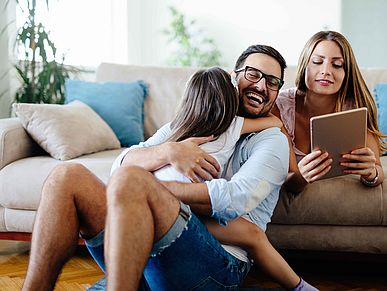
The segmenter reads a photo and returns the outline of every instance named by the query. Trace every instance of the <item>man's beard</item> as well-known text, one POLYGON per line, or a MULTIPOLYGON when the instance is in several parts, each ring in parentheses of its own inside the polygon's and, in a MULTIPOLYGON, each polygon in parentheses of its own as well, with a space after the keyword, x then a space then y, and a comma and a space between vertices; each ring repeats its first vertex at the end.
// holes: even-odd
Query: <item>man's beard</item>
POLYGON ((267 116, 270 112, 275 102, 275 100, 274 99, 271 103, 268 96, 263 92, 259 92, 256 90, 250 88, 246 88, 241 94, 240 96, 239 109, 238 115, 242 116, 243 117, 250 118, 254 119, 255 118, 267 116), (253 102, 260 103, 257 107, 248 104, 247 103, 245 107, 245 102, 249 102, 245 100, 245 98, 249 100, 251 99, 253 100, 257 100, 257 98, 247 97, 247 92, 253 92, 256 94, 260 95, 258 98, 263 99, 262 103, 255 101, 253 102))
POLYGON ((254 119, 256 118, 263 117, 267 116, 271 110, 274 104, 274 103, 269 107, 265 106, 258 112, 249 110, 246 108, 245 108, 243 103, 241 103, 239 107, 239 111, 238 115, 242 117, 254 119))

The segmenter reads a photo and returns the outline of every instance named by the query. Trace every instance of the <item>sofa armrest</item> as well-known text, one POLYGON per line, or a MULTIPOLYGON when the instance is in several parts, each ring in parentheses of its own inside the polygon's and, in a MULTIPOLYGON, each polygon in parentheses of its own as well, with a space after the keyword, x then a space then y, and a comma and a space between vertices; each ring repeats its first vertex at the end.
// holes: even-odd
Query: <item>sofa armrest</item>
POLYGON ((42 149, 37 145, 24 129, 21 123, 18 118, 5 118, 0 120, 0 170, 4 167, 14 161, 31 156, 34 156, 42 153, 42 149))

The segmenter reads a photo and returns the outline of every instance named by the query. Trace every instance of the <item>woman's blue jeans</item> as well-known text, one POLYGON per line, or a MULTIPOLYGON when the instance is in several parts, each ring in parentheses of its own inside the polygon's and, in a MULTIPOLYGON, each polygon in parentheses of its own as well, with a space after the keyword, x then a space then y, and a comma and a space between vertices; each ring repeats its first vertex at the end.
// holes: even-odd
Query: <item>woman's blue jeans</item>
MULTIPOLYGON (((244 278, 247 274, 251 265, 236 258, 223 249, 219 241, 210 234, 205 226, 190 210, 190 208, 182 203, 180 213, 175 223, 163 238, 155 244, 151 255, 145 268, 143 277, 138 290, 166 290, 170 291, 179 290, 238 290, 244 278)), ((86 242, 88 249, 100 267, 105 271, 105 267, 103 253, 103 231, 97 236, 86 242)))

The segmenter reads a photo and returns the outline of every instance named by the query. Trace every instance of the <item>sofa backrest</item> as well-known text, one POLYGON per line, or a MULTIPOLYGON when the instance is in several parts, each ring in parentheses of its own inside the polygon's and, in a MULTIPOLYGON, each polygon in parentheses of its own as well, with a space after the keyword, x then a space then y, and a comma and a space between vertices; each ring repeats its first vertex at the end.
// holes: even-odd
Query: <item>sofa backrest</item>
POLYGON ((97 69, 96 81, 128 81, 143 80, 149 85, 149 93, 145 101, 144 110, 145 115, 144 128, 146 137, 150 136, 159 128, 166 123, 172 120, 177 106, 184 90, 185 85, 188 79, 197 69, 195 68, 177 68, 161 67, 139 66, 122 65, 103 63, 97 69))
MULTIPOLYGON (((173 118, 177 106, 182 96, 186 82, 189 78, 198 68, 159 67, 126 65, 106 63, 102 63, 97 69, 96 80, 101 82, 106 81, 127 81, 144 80, 149 86, 149 95, 146 99, 144 108, 145 116, 145 136, 149 137, 159 128, 164 124, 168 122, 173 118)), ((361 69, 363 76, 372 93, 376 83, 387 83, 387 69, 361 69)), ((284 89, 294 86, 296 71, 296 67, 290 67, 285 70, 285 82, 284 89)))

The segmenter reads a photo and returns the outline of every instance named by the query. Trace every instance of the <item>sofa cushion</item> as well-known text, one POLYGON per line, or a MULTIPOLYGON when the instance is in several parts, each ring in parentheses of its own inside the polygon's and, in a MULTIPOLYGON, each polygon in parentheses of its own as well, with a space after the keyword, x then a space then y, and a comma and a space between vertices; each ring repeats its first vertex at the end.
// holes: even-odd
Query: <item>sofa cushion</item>
POLYGON ((7 208, 14 209, 36 210, 39 203, 42 187, 45 180, 51 171, 59 164, 69 162, 82 164, 94 173, 102 181, 106 184, 110 176, 110 169, 114 160, 120 153, 122 149, 103 151, 83 156, 67 161, 60 161, 48 156, 39 156, 22 159, 9 164, 0 171, 0 205, 7 208), (23 181, 21 184, 19 181, 23 181))
POLYGON ((67 105, 41 104, 31 104, 15 103, 13 107, 23 126, 36 142, 53 157, 60 160, 67 160, 81 155, 109 149, 121 148, 119 142, 110 127, 87 105, 79 101, 75 101, 67 105))
POLYGON ((79 100, 87 104, 95 110, 109 125, 113 130, 123 147, 127 147, 140 142, 144 140, 144 115, 143 110, 144 104, 144 100, 147 94, 147 85, 142 81, 137 81, 129 83, 125 82, 110 82, 100 83, 75 80, 66 80, 65 87, 65 95, 66 103, 70 102, 74 100, 79 100))
POLYGON ((276 224, 307 225, 355 225, 359 226, 364 225, 387 225, 387 208, 383 206, 386 198, 383 194, 382 184, 376 187, 367 187, 360 183, 358 175, 346 175, 344 176, 322 180, 307 185, 304 191, 297 195, 288 192, 282 187, 280 194, 280 198, 276 207, 271 221, 276 224))

